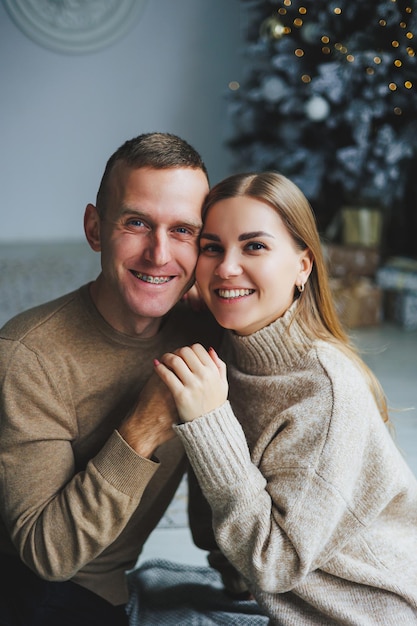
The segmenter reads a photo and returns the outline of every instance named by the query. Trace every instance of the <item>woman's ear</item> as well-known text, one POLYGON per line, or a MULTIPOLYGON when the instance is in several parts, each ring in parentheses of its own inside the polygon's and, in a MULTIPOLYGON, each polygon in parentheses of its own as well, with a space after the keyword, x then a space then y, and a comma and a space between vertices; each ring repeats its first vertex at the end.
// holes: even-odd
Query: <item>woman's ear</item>
POLYGON ((87 240, 90 246, 93 250, 97 252, 101 251, 100 223, 100 218, 96 207, 89 202, 85 210, 84 219, 84 229, 87 240))
POLYGON ((300 260, 300 268, 298 276, 297 284, 304 285, 307 281, 309 277, 313 267, 313 257, 311 252, 308 248, 301 253, 300 260))

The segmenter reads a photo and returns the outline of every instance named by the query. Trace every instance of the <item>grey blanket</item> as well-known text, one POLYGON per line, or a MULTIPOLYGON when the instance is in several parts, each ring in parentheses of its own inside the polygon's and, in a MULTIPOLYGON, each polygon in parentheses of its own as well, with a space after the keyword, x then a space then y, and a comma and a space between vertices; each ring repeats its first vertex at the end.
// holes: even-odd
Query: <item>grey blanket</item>
POLYGON ((267 626, 268 618, 261 614, 257 602, 248 600, 240 601, 232 598, 224 593, 220 576, 216 571, 208 567, 192 566, 157 559, 148 561, 128 574, 130 600, 127 607, 131 626, 211 626, 215 625, 228 626, 267 626))

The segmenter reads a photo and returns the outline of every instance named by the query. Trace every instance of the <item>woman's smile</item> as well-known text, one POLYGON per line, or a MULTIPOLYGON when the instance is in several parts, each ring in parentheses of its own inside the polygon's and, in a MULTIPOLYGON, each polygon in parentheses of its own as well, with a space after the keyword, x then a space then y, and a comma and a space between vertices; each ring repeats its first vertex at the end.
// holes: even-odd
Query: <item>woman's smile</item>
POLYGON ((240 299, 244 297, 248 296, 254 293, 254 289, 241 288, 225 289, 219 289, 214 290, 217 295, 222 299, 229 300, 233 300, 240 299))

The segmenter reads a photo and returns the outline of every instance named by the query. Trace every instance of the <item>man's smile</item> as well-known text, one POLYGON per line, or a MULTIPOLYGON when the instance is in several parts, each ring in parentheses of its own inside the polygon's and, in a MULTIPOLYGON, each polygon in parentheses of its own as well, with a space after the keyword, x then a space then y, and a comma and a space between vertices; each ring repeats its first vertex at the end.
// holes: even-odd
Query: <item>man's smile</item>
POLYGON ((174 276, 153 276, 131 270, 131 273, 137 278, 145 282, 155 284, 159 284, 166 283, 172 280, 174 276))

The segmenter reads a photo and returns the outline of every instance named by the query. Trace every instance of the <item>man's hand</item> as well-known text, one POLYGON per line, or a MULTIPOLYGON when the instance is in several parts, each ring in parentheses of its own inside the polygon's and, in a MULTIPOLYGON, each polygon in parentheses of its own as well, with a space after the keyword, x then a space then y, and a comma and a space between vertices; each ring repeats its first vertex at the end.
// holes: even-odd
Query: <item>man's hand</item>
POLYGON ((174 401, 170 392, 154 372, 143 389, 136 404, 118 429, 120 434, 131 447, 140 455, 147 458, 152 456, 157 447, 175 436, 172 425, 178 422, 178 414, 174 401))

